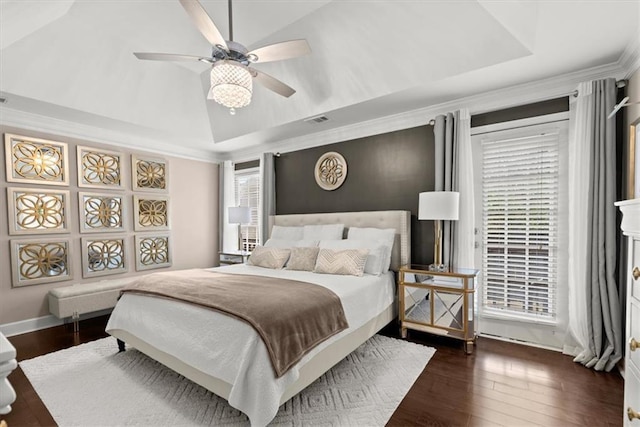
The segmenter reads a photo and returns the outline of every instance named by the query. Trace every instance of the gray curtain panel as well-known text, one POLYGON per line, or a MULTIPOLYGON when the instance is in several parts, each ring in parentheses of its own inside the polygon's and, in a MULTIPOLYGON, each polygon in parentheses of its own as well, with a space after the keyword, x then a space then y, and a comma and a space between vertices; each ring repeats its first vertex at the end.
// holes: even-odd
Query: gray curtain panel
POLYGON ((268 238, 269 232, 269 217, 276 214, 275 181, 275 170, 274 153, 263 153, 261 160, 261 197, 262 205, 260 231, 260 244, 264 244, 268 238))
POLYGON ((615 275, 616 265, 616 209, 614 205, 616 198, 616 125, 615 119, 607 119, 607 115, 614 108, 616 97, 616 79, 606 79, 592 82, 593 88, 594 115, 590 130, 593 136, 593 143, 591 147, 585 147, 590 153, 591 165, 590 181, 585 189, 589 194, 588 222, 590 226, 588 238, 590 261, 585 267, 588 279, 584 284, 587 288, 587 311, 590 315, 589 319, 589 346, 573 360, 598 370, 610 371, 622 357, 622 323, 619 293, 615 275))
MULTIPOLYGON (((458 138, 457 131, 459 119, 459 111, 444 115, 440 115, 435 118, 434 132, 435 138, 435 191, 459 191, 459 183, 457 182, 458 152, 458 138)), ((442 262, 447 265, 451 265, 454 259, 453 254, 456 231, 456 221, 443 221, 442 226, 443 243, 442 246, 442 262)))

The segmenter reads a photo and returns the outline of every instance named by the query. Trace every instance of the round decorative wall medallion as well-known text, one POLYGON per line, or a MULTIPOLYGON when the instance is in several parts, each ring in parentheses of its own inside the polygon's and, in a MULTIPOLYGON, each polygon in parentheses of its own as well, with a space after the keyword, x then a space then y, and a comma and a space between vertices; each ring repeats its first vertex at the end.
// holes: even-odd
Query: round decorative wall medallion
POLYGON ((317 183, 322 189, 330 191, 339 188, 345 180, 347 175, 347 164, 343 156, 336 152, 326 152, 317 160, 314 171, 315 178, 317 183))

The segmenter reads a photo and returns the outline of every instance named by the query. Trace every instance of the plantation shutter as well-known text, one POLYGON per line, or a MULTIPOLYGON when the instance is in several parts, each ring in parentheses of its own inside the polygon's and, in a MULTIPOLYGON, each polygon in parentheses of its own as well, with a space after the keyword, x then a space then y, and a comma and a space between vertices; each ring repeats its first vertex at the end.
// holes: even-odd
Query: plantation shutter
POLYGON ((235 171, 235 184, 236 206, 246 206, 250 207, 251 217, 250 223, 241 226, 242 234, 243 250, 250 251, 256 246, 259 240, 258 211, 260 192, 260 176, 258 168, 246 169, 235 171))
POLYGON ((483 222, 483 276, 484 280, 483 307, 485 312, 498 312, 503 315, 553 321, 556 316, 556 293, 558 285, 558 236, 559 150, 560 138, 556 131, 526 137, 483 141, 483 187, 482 200, 483 222))

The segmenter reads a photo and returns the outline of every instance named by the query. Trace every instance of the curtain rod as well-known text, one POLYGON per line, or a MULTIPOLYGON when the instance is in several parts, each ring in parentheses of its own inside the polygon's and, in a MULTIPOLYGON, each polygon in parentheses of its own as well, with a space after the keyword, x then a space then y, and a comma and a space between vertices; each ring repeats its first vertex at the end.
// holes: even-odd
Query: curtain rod
MULTIPOLYGON (((617 80, 616 83, 616 87, 618 88, 622 88, 626 86, 628 82, 628 80, 623 79, 621 80, 617 80)), ((567 95, 568 96, 573 96, 571 97, 577 98, 580 92, 576 89, 567 95)), ((432 125, 431 126, 435 125, 435 119, 431 119, 430 121, 429 119, 428 125, 432 125)))
MULTIPOLYGON (((617 80, 616 82, 616 86, 618 89, 623 88, 627 85, 628 81, 628 80, 623 79, 621 80, 617 80)), ((575 90, 569 94, 575 98, 578 97, 579 93, 579 91, 577 90, 575 90)))

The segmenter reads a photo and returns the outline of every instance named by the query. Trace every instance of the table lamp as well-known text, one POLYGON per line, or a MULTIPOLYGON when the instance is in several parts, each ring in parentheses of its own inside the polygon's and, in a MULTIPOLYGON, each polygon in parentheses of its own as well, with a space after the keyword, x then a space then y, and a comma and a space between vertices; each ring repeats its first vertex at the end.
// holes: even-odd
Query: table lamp
POLYGON ((250 223, 251 215, 250 208, 245 206, 239 206, 235 207, 228 207, 228 220, 230 224, 238 224, 238 248, 242 254, 243 251, 241 225, 250 223))
POLYGON ((430 270, 443 271, 447 270, 447 266, 442 263, 442 234, 441 221, 446 220, 458 220, 459 216, 459 192, 445 191, 435 191, 431 192, 423 192, 419 194, 418 220, 434 220, 434 263, 429 266, 430 270))

